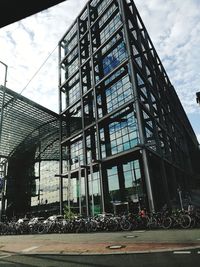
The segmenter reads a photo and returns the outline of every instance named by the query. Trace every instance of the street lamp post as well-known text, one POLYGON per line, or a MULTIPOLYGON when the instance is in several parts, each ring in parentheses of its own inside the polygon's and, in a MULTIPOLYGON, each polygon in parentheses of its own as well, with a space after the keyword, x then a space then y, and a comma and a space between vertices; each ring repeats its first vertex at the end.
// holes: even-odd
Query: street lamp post
POLYGON ((180 188, 180 186, 177 190, 178 192, 179 198, 181 209, 182 210, 184 210, 183 205, 182 196, 182 192, 180 188))
POLYGON ((200 107, 200 92, 196 92, 196 99, 197 105, 198 103, 200 107))
POLYGON ((3 112, 4 108, 5 96, 6 87, 7 77, 7 72, 8 66, 4 63, 1 61, 0 62, 5 68, 5 72, 4 85, 3 91, 2 104, 1 109, 0 124, 0 145, 1 143, 2 128, 3 120, 3 112))
POLYGON ((200 105, 200 92, 197 92, 196 95, 196 100, 199 105, 200 105))
MULTIPOLYGON (((7 71, 8 67, 4 62, 0 61, 0 62, 5 68, 4 86, 3 90, 2 103, 0 117, 0 146, 1 144, 2 129, 3 121, 3 114, 5 99, 6 84, 7 80, 7 71)), ((4 193, 2 189, 1 204, 1 208, 0 206, 1 211, 0 212, 2 212, 3 206, 4 197, 4 193)), ((0 221, 1 219, 1 213, 0 215, 0 221)))

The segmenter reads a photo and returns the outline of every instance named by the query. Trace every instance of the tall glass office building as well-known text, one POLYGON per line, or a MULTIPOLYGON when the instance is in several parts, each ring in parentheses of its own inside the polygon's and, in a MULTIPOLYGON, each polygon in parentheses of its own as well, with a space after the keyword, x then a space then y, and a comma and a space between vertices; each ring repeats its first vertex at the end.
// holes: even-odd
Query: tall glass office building
POLYGON ((174 89, 159 58, 133 1, 129 0, 90 0, 86 6, 59 43, 59 77, 61 128, 60 141, 60 199, 74 210, 83 214, 89 214, 93 215, 100 212, 109 212, 130 209, 130 203, 144 205, 151 210, 158 210, 166 203, 170 206, 179 201, 178 193, 180 189, 183 195, 196 185, 194 177, 198 171, 197 167, 196 156, 199 152, 197 139, 174 89))

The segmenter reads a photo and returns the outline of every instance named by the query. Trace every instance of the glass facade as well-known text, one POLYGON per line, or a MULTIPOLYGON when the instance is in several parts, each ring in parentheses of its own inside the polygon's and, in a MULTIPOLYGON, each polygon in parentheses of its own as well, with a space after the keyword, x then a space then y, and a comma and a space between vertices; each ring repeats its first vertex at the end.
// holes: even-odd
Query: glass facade
MULTIPOLYGON (((196 139, 173 87, 156 52, 138 12, 132 0, 94 0, 88 2, 80 15, 66 34, 59 44, 60 92, 60 107, 62 119, 66 126, 66 131, 62 130, 61 134, 62 140, 63 158, 67 155, 67 167, 63 174, 70 178, 74 195, 79 180, 84 181, 84 188, 80 195, 84 194, 85 199, 82 205, 77 196, 71 197, 71 208, 84 205, 86 214, 95 214, 96 212, 115 211, 115 202, 129 204, 130 200, 139 205, 144 205, 151 210, 158 209, 165 202, 170 205, 171 198, 176 197, 172 186, 177 187, 179 183, 186 188, 186 182, 179 179, 180 175, 191 168, 186 130, 192 139, 196 139), (159 177, 152 167, 156 162, 160 166, 159 177), (163 198, 157 192, 157 184, 164 191, 163 198), (166 173, 173 173, 175 167, 173 178, 168 178, 166 173), (172 170, 168 170, 170 164, 172 170)), ((62 160, 64 166, 66 162, 62 160)))
POLYGON ((137 129, 136 120, 133 112, 131 112, 126 115, 124 115, 124 113, 126 114, 126 109, 119 113, 121 114, 117 114, 114 116, 110 117, 114 119, 116 115, 117 115, 117 118, 120 118, 119 121, 109 122, 103 126, 105 127, 100 129, 101 146, 102 158, 104 158, 108 156, 117 154, 124 151, 128 150, 132 148, 138 144, 138 133, 137 129))
MULTIPOLYGON (((60 61, 61 75, 60 92, 60 102, 62 113, 72 123, 66 127, 67 129, 67 135, 62 133, 62 138, 63 158, 66 154, 67 162, 63 161, 63 169, 69 179, 62 179, 70 182, 71 193, 75 196, 67 196, 70 201, 70 207, 76 211, 80 205, 86 205, 89 213, 93 215, 103 210, 105 194, 103 193, 105 184, 109 185, 107 194, 112 194, 114 185, 117 185, 119 176, 123 175, 126 182, 122 192, 127 192, 125 199, 118 199, 118 201, 127 200, 130 194, 128 187, 128 179, 135 179, 133 168, 132 171, 133 176, 127 174, 127 179, 123 174, 123 167, 122 172, 118 173, 118 167, 112 167, 116 169, 116 182, 112 182, 109 167, 106 172, 102 171, 101 161, 109 157, 119 155, 134 148, 139 142, 139 136, 137 122, 137 118, 135 114, 134 97, 133 85, 130 76, 130 67, 128 61, 127 51, 124 39, 124 32, 118 4, 114 1, 108 1, 91 1, 60 43, 60 61), (80 172, 84 187, 79 194, 76 193, 80 178, 80 172), (85 203, 80 204, 79 197, 85 198, 85 203), (75 118, 77 121, 77 127, 74 127, 75 118)), ((109 199, 108 207, 113 202, 112 198, 109 199)), ((114 190, 122 190, 118 183, 119 188, 114 190)), ((63 192, 65 197, 65 185, 63 192)), ((134 187, 132 182, 130 187, 134 187)), ((133 163, 130 159, 130 164, 133 163)))
POLYGON ((43 205, 44 204, 59 202, 59 179, 54 177, 57 172, 58 174, 59 165, 59 161, 42 161, 40 162, 36 162, 34 166, 35 178, 32 195, 33 195, 31 199, 31 206, 43 205))
POLYGON ((143 197, 142 178, 140 168, 139 160, 133 160, 135 161, 130 161, 127 163, 122 163, 109 169, 107 169, 108 185, 109 196, 111 203, 115 203, 132 200, 132 201, 137 203, 140 200, 138 199, 143 197))

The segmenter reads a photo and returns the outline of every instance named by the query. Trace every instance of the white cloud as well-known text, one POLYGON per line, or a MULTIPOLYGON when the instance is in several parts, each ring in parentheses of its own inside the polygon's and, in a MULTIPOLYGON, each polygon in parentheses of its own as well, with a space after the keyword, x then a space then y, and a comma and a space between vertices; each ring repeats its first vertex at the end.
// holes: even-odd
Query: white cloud
MULTIPOLYGON (((8 65, 8 80, 7 87, 20 93, 23 89, 32 78, 52 51, 57 45, 59 41, 87 2, 87 0, 77 1, 69 0, 58 5, 37 14, 24 19, 16 23, 12 24, 0 29, 0 60, 4 62, 8 65)), ((23 92, 24 95, 54 111, 58 112, 58 49, 56 49, 35 77, 23 92)), ((2 84, 2 78, 0 81, 2 84)))
POLYGON ((174 86, 184 108, 186 112, 192 120, 194 129, 198 136, 200 135, 200 108, 196 102, 196 92, 200 90, 199 83, 200 85, 200 76, 199 72, 200 58, 200 15, 199 17, 200 4, 200 0, 169 0, 165 1, 157 0, 143 0, 145 1, 135 0, 135 3, 139 11, 143 21, 147 29, 171 82, 174 86))
POLYGON ((200 1, 194 0, 169 0, 164 3, 160 0, 155 0, 145 1, 135 0, 136 4, 156 49, 167 72, 170 79, 176 90, 187 113, 199 112, 200 110, 195 101, 195 94, 199 89, 200 76, 199 75, 200 51, 200 18, 199 14, 200 6, 200 1))

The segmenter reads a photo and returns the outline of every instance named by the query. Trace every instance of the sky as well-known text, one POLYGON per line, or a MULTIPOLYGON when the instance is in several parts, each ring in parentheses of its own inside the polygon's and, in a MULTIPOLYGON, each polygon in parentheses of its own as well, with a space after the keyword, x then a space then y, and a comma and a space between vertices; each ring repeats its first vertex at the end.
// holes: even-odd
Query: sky
MULTIPOLYGON (((19 93, 52 110, 58 113, 58 43, 73 22, 79 14, 88 0, 69 0, 17 22, 4 27, 0 29, 0 60, 8 65, 8 70, 7 87, 19 93)), ((200 107, 196 102, 196 92, 200 90, 200 74, 199 70, 200 62, 200 0, 135 0, 136 5, 153 43, 171 81, 174 86, 194 130, 200 143, 200 107)), ((4 68, 0 63, 0 84, 4 84, 4 68)))

